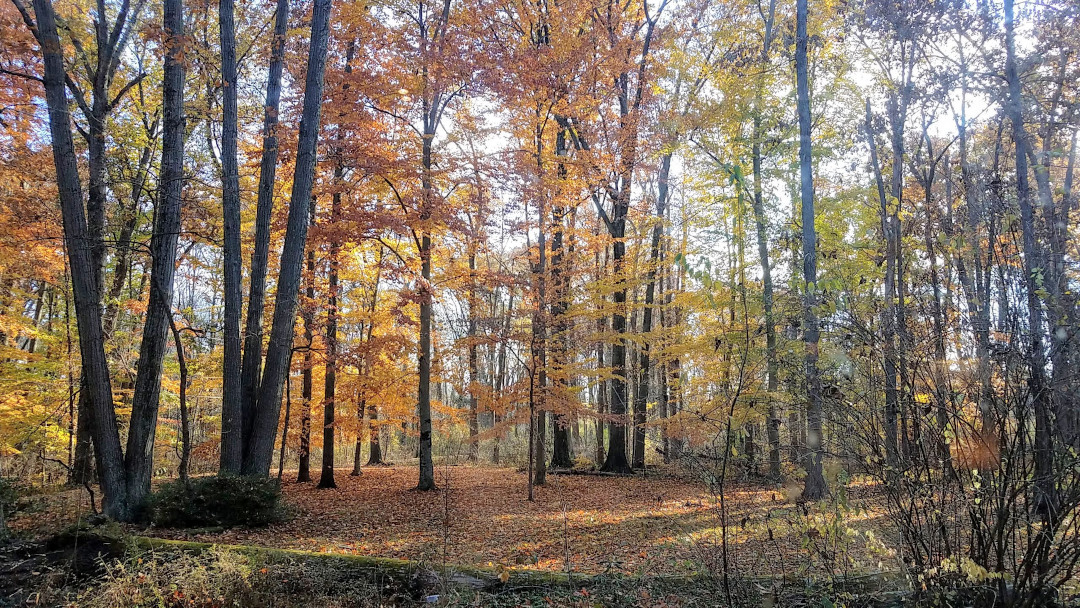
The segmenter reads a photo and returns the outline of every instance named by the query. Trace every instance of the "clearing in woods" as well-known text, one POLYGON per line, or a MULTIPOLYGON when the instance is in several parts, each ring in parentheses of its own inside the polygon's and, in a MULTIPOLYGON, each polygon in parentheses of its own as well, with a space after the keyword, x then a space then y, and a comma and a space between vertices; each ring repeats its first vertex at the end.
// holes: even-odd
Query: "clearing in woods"
MULTIPOLYGON (((549 475, 547 485, 537 488, 535 503, 526 501, 526 475, 513 469, 463 466, 436 467, 439 492, 417 493, 415 466, 367 467, 362 477, 351 477, 344 469, 337 474, 338 489, 317 489, 314 484, 296 484, 286 475, 284 498, 296 512, 287 522, 262 529, 246 529, 211 532, 134 528, 132 532, 168 538, 407 559, 434 564, 462 564, 547 570, 592 573, 614 572, 642 575, 720 572, 723 565, 722 511, 719 500, 701 484, 660 477, 607 477, 588 475, 549 475)), ((826 501, 807 508, 788 499, 798 491, 740 484, 725 491, 729 571, 749 575, 836 574, 877 570, 891 562, 891 552, 882 541, 885 522, 871 487, 850 487, 846 507, 826 501)))

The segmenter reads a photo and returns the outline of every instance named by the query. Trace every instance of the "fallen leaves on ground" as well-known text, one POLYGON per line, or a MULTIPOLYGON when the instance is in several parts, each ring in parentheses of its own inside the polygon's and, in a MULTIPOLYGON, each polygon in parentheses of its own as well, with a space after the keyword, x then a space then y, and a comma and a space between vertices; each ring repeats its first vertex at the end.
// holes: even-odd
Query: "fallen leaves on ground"
MULTIPOLYGON (((208 542, 399 558, 426 562, 591 573, 614 572, 645 575, 721 571, 725 564, 720 504, 702 485, 668 478, 549 475, 547 485, 536 488, 536 501, 526 500, 526 475, 511 469, 465 466, 437 467, 438 492, 416 492, 416 467, 370 467, 358 478, 339 471, 336 489, 317 489, 314 483, 298 484, 286 479, 283 493, 297 515, 284 523, 265 528, 197 534, 168 530, 149 531, 158 536, 208 542)), ((791 574, 811 571, 825 573, 838 567, 876 570, 882 555, 870 539, 884 537, 880 513, 870 509, 845 518, 843 542, 826 546, 827 537, 780 490, 740 485, 726 491, 727 569, 745 575, 791 574), (877 530, 877 536, 863 538, 865 530, 877 530)))

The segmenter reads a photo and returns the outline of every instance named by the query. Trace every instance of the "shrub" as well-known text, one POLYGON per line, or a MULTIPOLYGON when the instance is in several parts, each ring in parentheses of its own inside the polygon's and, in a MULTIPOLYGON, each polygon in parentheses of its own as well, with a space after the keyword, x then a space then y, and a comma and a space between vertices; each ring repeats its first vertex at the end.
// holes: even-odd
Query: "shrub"
POLYGON ((208 526, 232 527, 239 526, 254 527, 265 526, 282 520, 285 514, 281 496, 280 482, 275 479, 240 476, 209 476, 193 479, 186 483, 180 480, 170 482, 163 485, 151 496, 148 506, 150 520, 153 524, 164 527, 193 527, 208 526))
POLYGON ((8 517, 12 516, 16 510, 18 501, 21 495, 23 490, 20 483, 16 479, 7 477, 0 477, 0 508, 3 516, 8 517))

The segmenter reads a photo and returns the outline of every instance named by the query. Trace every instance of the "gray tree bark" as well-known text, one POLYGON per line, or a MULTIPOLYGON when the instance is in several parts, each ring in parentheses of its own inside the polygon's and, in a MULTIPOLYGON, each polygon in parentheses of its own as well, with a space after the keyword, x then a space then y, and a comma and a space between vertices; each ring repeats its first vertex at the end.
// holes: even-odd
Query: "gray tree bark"
MULTIPOLYGON (((245 323, 244 348, 241 366, 241 434, 227 437, 228 445, 222 444, 222 452, 230 451, 229 458, 242 460, 250 434, 258 399, 262 354, 263 320, 274 186, 276 175, 278 148, 277 129, 285 46, 288 24, 289 0, 277 0, 274 30, 266 93, 263 133, 263 144, 258 187, 254 245, 251 261, 247 314, 245 323)), ((227 439, 223 432, 223 443, 227 439)))
POLYGON ((178 239, 181 226, 185 122, 183 102, 185 74, 183 0, 164 0, 165 55, 163 77, 163 125, 161 165, 153 234, 151 240, 152 263, 148 303, 140 348, 125 462, 129 512, 139 508, 149 492, 153 468, 153 451, 157 424, 162 368, 171 316, 178 239))
POLYGON ((1042 311, 1039 293, 1043 288, 1039 278, 1048 276, 1043 261, 1043 253, 1037 237, 1029 183, 1027 151, 1028 142, 1023 122, 1023 105, 1020 79, 1016 63, 1013 0, 1004 0, 1005 17, 1006 51, 1005 73, 1008 89, 1007 112, 1011 121, 1015 152, 1018 203, 1020 208, 1023 238, 1025 282, 1029 320, 1029 389, 1034 411, 1035 423, 1034 459, 1035 471, 1035 508, 1043 515, 1044 530, 1056 515, 1056 494, 1053 465, 1053 445, 1051 405, 1046 380, 1046 357, 1043 345, 1043 332, 1042 311))
POLYGON ((83 209, 81 184, 72 134, 65 85, 64 61, 51 0, 35 0, 33 4, 36 18, 34 30, 40 45, 44 67, 44 84, 52 145, 68 260, 70 267, 84 377, 90 415, 89 425, 96 448, 94 452, 103 494, 103 510, 106 515, 119 519, 129 519, 123 456, 112 398, 111 382, 104 347, 92 243, 83 209))
POLYGON ((827 490, 822 467, 822 415, 818 361, 819 324, 816 312, 816 239, 812 158, 811 123, 808 72, 807 0, 797 0, 796 58, 796 80, 800 143, 799 149, 803 274, 805 289, 803 306, 805 359, 804 368, 807 393, 807 436, 806 475, 802 497, 813 501, 822 498, 827 490))
POLYGON ((242 463, 241 442, 234 439, 242 435, 242 399, 240 318, 242 307, 242 274, 240 222, 240 197, 237 152, 237 81, 234 0, 219 0, 219 21, 223 109, 221 140, 222 198, 224 237, 224 306, 222 396, 222 435, 219 468, 221 473, 238 474, 242 463))
POLYGON ((246 449, 242 472, 248 475, 265 476, 269 474, 281 403, 282 390, 292 346, 303 258, 309 225, 308 208, 313 186, 329 31, 331 0, 314 0, 312 16, 311 38, 296 161, 285 240, 282 252, 271 334, 249 441, 246 449))

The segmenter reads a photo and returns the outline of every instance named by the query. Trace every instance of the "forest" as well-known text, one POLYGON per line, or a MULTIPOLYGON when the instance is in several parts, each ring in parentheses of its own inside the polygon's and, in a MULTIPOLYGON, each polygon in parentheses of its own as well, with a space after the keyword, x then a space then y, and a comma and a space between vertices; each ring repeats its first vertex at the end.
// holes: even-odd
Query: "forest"
POLYGON ((1080 113, 1080 1, 1050 0, 217 0, 0 0, 0 606, 497 606, 1068 606, 1080 601, 1080 224, 1074 181, 1080 113))

